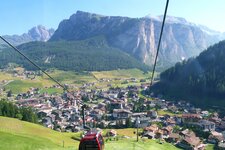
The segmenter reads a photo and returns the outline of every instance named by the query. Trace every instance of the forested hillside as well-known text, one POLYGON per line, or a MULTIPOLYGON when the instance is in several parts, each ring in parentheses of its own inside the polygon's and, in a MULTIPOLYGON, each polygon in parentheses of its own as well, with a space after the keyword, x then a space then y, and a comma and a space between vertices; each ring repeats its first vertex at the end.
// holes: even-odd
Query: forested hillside
MULTIPOLYGON (((147 70, 148 68, 147 66, 139 62, 135 59, 127 54, 123 52, 118 49, 112 48, 107 45, 107 43, 103 37, 96 37, 81 41, 74 41, 66 42, 68 41, 48 42, 32 42, 21 45, 17 47, 26 55, 32 60, 34 61, 44 69, 51 68, 56 68, 61 70, 82 71, 93 71, 110 70, 119 69, 138 68, 142 70, 147 70)), ((22 57, 11 49, 3 49, 0 53, 0 63, 1 61, 0 67, 2 68, 11 62, 21 65, 27 69, 32 70, 36 68, 29 63, 22 57)))
POLYGON ((185 99, 190 101, 200 106, 213 107, 219 108, 217 107, 223 108, 225 105, 225 45, 225 41, 223 41, 210 47, 199 55, 197 58, 192 58, 188 60, 181 63, 178 63, 173 67, 160 74, 160 82, 153 86, 148 92, 152 92, 153 91, 158 94, 161 94, 167 97, 171 97, 181 99, 185 99))

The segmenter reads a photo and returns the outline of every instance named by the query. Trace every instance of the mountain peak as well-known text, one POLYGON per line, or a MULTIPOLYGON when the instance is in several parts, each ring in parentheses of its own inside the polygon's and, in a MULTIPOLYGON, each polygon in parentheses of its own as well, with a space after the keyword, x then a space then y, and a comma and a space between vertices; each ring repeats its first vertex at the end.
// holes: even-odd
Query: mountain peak
POLYGON ((42 25, 38 25, 38 26, 33 27, 29 30, 28 31, 27 33, 23 33, 22 35, 4 35, 3 37, 7 39, 8 41, 14 45, 18 45, 29 42, 34 41, 45 41, 49 40, 51 36, 52 36, 55 31, 53 28, 48 29, 42 25))
POLYGON ((92 18, 98 18, 99 20, 100 17, 104 17, 104 16, 99 14, 86 12, 82 11, 79 11, 79 9, 76 13, 70 16, 69 20, 74 21, 80 20, 85 21, 86 19, 86 21, 92 18))
POLYGON ((32 28, 28 31, 28 35, 34 39, 36 41, 46 41, 53 35, 54 31, 54 29, 49 29, 49 30, 44 27, 43 25, 39 25, 37 26, 36 26, 32 28))

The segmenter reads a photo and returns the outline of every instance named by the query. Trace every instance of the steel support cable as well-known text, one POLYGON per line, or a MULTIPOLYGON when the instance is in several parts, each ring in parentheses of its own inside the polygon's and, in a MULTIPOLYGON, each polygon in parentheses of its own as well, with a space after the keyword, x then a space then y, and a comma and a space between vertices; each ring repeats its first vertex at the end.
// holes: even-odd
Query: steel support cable
POLYGON ((60 83, 55 79, 52 77, 45 71, 30 59, 25 55, 17 48, 14 46, 4 38, 1 36, 0 37, 0 38, 12 48, 22 56, 34 66, 44 73, 46 75, 53 81, 59 85, 59 86, 63 88, 63 90, 68 92, 69 93, 70 93, 68 89, 66 88, 60 83))
POLYGON ((170 0, 167 0, 165 9, 164 13, 163 20, 160 33, 159 42, 158 43, 156 56, 154 62, 152 74, 150 85, 150 88, 152 86, 154 77, 155 70, 158 56, 159 51, 162 37, 164 26, 167 12, 169 1, 170 0))

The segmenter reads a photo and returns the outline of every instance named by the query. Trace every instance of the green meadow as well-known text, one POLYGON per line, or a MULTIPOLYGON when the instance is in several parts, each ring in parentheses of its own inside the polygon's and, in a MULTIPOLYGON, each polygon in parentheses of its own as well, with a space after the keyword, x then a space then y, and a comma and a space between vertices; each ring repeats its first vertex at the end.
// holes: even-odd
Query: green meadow
POLYGON ((71 137, 74 136, 78 136, 81 134, 77 133, 63 133, 52 130, 44 127, 40 125, 29 123, 30 122, 21 121, 17 119, 4 117, 0 117, 0 149, 14 149, 21 150, 28 149, 26 150, 41 149, 45 150, 50 149, 75 149, 78 147, 79 142, 72 139, 71 137), (64 142, 64 148, 63 147, 63 140, 64 142))
MULTIPOLYGON (((80 86, 85 83, 96 83, 94 87, 92 88, 100 88, 104 89, 107 88, 107 85, 110 84, 115 87, 117 86, 121 87, 125 87, 129 85, 138 85, 142 84, 138 81, 141 79, 146 79, 148 83, 151 75, 151 73, 145 73, 138 69, 123 69, 121 70, 104 71, 98 72, 79 72, 81 73, 71 71, 53 70, 48 71, 49 74, 55 79, 62 84, 67 84, 74 85, 74 87, 76 87, 80 86), (137 80, 136 82, 122 83, 126 80, 131 78, 136 78, 137 80), (109 82, 97 82, 98 80, 103 78, 112 80, 109 82), (117 80, 119 78, 122 80, 117 80)), ((55 93, 61 93, 64 91, 61 89, 53 88, 49 88, 53 85, 55 85, 56 84, 45 75, 41 76, 36 76, 35 79, 29 79, 21 77, 13 77, 10 73, 0 72, 0 81, 6 80, 9 82, 4 85, 4 86, 6 90, 10 90, 14 93, 12 94, 17 94, 22 92, 26 92, 32 87, 41 89, 40 93, 47 92, 50 94, 55 93)))

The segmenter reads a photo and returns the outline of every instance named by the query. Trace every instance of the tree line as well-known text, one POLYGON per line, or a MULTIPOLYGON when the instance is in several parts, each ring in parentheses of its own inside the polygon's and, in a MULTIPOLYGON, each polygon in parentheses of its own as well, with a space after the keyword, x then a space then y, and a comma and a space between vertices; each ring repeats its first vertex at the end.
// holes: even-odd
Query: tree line
POLYGON ((10 117, 12 118, 16 118, 21 120, 30 122, 35 123, 39 122, 38 121, 38 118, 36 114, 32 108, 28 107, 19 107, 14 104, 11 102, 4 100, 0 100, 0 116, 10 117))

